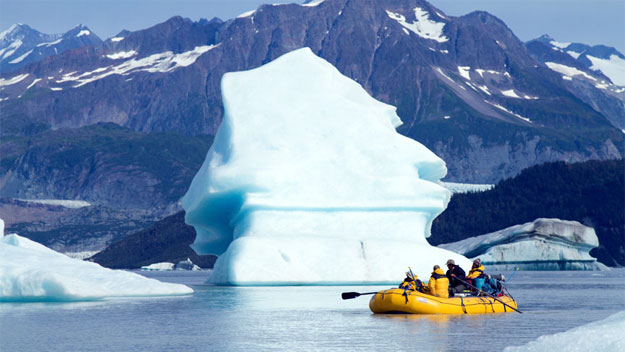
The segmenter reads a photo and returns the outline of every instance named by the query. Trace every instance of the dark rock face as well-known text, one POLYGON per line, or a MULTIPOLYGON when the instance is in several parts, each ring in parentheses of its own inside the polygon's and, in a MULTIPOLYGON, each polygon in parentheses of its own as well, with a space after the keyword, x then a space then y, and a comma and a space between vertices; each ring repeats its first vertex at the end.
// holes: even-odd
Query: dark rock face
POLYGON ((212 268, 216 258, 215 256, 198 256, 189 246, 195 239, 195 230, 184 223, 184 212, 179 212, 158 222, 149 228, 138 232, 118 242, 114 243, 105 250, 89 259, 108 268, 132 269, 160 262, 170 262, 177 263, 188 258, 195 264, 203 268, 212 268))
POLYGON ((80 25, 63 34, 56 34, 50 35, 39 32, 24 24, 17 24, 8 29, 0 38, 0 74, 7 72, 16 70, 29 64, 40 61, 49 56, 57 55, 69 50, 86 46, 94 46, 99 45, 103 42, 85 26, 80 25))

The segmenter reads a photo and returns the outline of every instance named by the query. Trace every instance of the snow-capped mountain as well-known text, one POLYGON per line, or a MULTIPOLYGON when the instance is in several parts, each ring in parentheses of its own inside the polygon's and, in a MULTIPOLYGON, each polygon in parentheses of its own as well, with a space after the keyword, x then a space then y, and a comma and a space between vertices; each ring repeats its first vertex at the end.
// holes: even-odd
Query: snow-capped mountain
POLYGON ((544 43, 552 48, 552 50, 566 53, 580 63, 585 67, 604 76, 608 77, 611 82, 616 85, 625 87, 625 56, 614 48, 601 45, 590 46, 582 43, 568 43, 558 42, 548 35, 544 35, 533 40, 544 43))
POLYGON ((561 76, 564 85, 572 93, 608 118, 616 126, 625 130, 625 56, 613 48, 600 45, 593 46, 577 43, 566 43, 558 42, 547 34, 525 43, 533 57, 561 76))
POLYGON ((101 40, 85 26, 79 25, 63 34, 45 34, 33 29, 27 25, 23 24, 14 24, 8 29, 0 34, 0 73, 12 71, 20 68, 26 65, 42 60, 48 56, 60 54, 68 50, 77 48, 88 45, 97 45, 101 44, 101 40))

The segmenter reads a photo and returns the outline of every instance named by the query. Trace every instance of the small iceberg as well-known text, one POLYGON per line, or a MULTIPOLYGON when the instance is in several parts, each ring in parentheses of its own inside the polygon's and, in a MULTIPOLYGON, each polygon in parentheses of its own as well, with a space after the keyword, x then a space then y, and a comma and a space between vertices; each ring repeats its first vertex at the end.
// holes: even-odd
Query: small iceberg
POLYGON ((0 301, 64 301, 91 300, 112 297, 133 297, 171 295, 183 295, 193 293, 192 289, 184 285, 169 283, 165 283, 126 271, 108 269, 94 263, 73 259, 65 255, 54 251, 40 244, 15 234, 0 237, 0 301))
POLYGON ((170 262, 166 262, 154 263, 147 266, 142 266, 140 270, 151 271, 160 271, 183 270, 198 271, 202 269, 193 263, 188 257, 186 260, 180 261, 175 264, 170 262))
POLYGON ((625 351, 625 335, 622 334, 625 329, 625 311, 621 311, 610 316, 605 319, 577 327, 567 331, 551 335, 545 335, 522 346, 510 346, 504 349, 505 352, 537 351, 593 351, 597 352, 602 351, 608 352, 617 351, 625 351))
POLYGON ((495 232, 466 239, 461 241, 439 245, 439 247, 473 258, 479 257, 484 265, 489 265, 488 270, 513 270, 517 268, 524 270, 610 270, 606 266, 600 263, 588 253, 600 244, 593 228, 583 225, 576 221, 539 218, 532 222, 514 226, 495 232))
POLYGON ((174 269, 175 264, 170 262, 161 262, 159 263, 154 263, 147 266, 143 266, 142 265, 141 270, 150 271, 169 271, 174 269))

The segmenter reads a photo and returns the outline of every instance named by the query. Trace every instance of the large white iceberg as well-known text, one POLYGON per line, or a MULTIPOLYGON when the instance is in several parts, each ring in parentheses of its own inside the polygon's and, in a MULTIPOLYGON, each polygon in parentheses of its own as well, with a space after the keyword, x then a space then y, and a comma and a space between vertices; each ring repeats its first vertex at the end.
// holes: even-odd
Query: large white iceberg
POLYGON ((440 245, 440 247, 459 253, 471 258, 479 257, 489 269, 500 270, 513 270, 517 267, 524 270, 604 270, 608 268, 589 255, 589 251, 599 245, 598 239, 593 228, 585 226, 576 221, 568 221, 557 219, 548 219, 540 218, 535 221, 513 226, 502 230, 452 243, 440 245))
POLYGON ((99 299, 109 297, 149 296, 158 295, 182 295, 192 293, 192 289, 184 285, 165 283, 129 272, 104 268, 97 264, 74 259, 50 249, 40 244, 15 234, 11 234, 0 238, 0 301, 66 301, 99 299))
POLYGON ((197 236, 192 246, 197 253, 218 255, 211 281, 215 283, 244 285, 275 284, 389 283, 400 281, 409 265, 419 276, 428 277, 434 264, 442 265, 451 257, 467 267, 470 263, 465 257, 429 245, 426 240, 433 219, 445 209, 451 192, 436 183, 447 173, 445 163, 423 145, 397 133, 395 129, 401 122, 393 106, 376 101, 356 82, 344 76, 329 63, 304 48, 286 54, 263 66, 249 71, 228 73, 222 79, 224 118, 203 165, 194 178, 182 202, 186 215, 185 221, 196 228, 197 236))
POLYGON ((545 335, 522 346, 511 346, 504 349, 505 352, 540 351, 553 351, 582 352, 590 351, 599 352, 604 352, 625 351, 625 336, 623 333, 625 330, 625 310, 612 315, 605 319, 577 327, 567 331, 551 335, 545 335))

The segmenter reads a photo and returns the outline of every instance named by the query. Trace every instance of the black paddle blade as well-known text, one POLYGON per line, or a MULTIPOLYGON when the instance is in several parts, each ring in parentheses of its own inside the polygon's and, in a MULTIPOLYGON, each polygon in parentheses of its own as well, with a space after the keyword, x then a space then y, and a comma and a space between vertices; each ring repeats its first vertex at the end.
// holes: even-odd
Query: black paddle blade
POLYGON ((360 293, 356 292, 343 292, 341 295, 341 296, 343 300, 352 299, 357 297, 361 295, 360 293))

